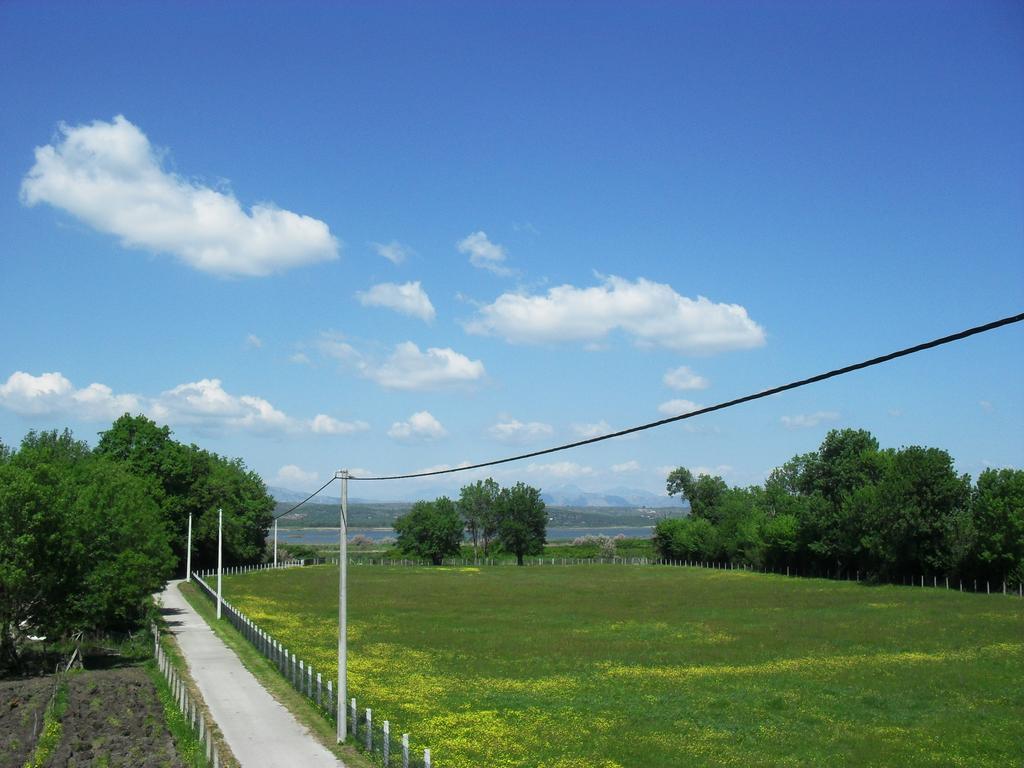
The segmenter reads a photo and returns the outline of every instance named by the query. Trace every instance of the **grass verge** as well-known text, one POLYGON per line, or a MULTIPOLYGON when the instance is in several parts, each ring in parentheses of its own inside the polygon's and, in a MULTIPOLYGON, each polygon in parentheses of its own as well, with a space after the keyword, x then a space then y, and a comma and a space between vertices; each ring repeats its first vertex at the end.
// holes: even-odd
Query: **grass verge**
POLYGON ((179 710, 170 687, 157 666, 155 661, 151 660, 145 664, 146 672, 154 682, 159 699, 163 708, 166 726, 174 741, 176 749, 183 762, 190 768, 206 768, 205 747, 183 713, 179 710))
POLYGON ((25 763, 25 768, 40 768, 47 763, 60 742, 62 734, 62 719, 68 704, 68 688, 66 680, 62 680, 58 685, 53 699, 47 707, 44 717, 43 728, 34 753, 30 759, 25 763))
POLYGON ((343 761, 348 768, 371 768, 374 764, 353 747, 337 745, 336 740, 335 726, 324 718, 310 701, 296 691, 291 686, 279 673, 276 667, 260 653, 226 620, 217 621, 215 614, 215 608, 193 583, 183 582, 180 586, 181 592, 189 603, 227 646, 237 655, 243 664, 275 699, 288 709, 296 718, 324 746, 343 761))

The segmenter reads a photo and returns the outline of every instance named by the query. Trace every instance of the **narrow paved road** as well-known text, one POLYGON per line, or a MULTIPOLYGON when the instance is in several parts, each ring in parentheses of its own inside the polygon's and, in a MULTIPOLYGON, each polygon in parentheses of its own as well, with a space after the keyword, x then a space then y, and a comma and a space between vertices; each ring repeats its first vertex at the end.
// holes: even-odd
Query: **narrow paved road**
POLYGON ((159 597, 170 629, 175 636, 203 698, 229 746, 243 768, 321 768, 337 768, 343 764, 314 738, 305 727, 298 723, 292 714, 272 697, 186 601, 178 588, 180 581, 172 581, 159 597))

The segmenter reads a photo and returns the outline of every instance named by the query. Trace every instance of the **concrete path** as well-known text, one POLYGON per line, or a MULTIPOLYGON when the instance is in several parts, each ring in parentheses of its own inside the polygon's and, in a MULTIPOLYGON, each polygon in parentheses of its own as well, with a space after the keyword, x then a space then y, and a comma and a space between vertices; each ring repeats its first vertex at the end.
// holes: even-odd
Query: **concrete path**
POLYGON ((324 767, 337 768, 343 764, 314 738, 305 727, 299 724, 292 714, 272 697, 186 601, 178 588, 180 581, 172 581, 159 597, 170 631, 174 634, 205 702, 231 750, 243 768, 315 768, 324 767))

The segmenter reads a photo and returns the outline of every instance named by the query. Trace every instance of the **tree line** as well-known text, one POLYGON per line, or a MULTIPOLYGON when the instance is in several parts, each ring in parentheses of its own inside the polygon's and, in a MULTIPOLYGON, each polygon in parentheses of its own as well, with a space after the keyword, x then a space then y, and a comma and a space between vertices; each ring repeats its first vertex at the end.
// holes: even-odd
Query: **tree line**
POLYGON ((655 544, 660 555, 669 559, 715 560, 778 569, 789 567, 800 573, 838 576, 851 575, 896 582, 907 576, 944 575, 995 582, 1024 582, 1024 471, 1015 469, 987 469, 972 483, 969 475, 956 473, 952 457, 943 449, 915 446, 882 450, 875 437, 865 430, 831 430, 816 451, 798 455, 772 471, 763 486, 729 487, 721 477, 692 473, 683 466, 669 473, 666 491, 687 500, 691 509, 688 517, 663 520, 655 528, 655 544))
POLYGON ((467 536, 472 543, 475 562, 480 556, 487 557, 498 547, 516 556, 518 565, 522 565, 524 556, 541 554, 546 538, 547 515, 540 490, 520 482, 511 487, 502 488, 492 478, 462 486, 458 502, 444 496, 431 501, 419 501, 394 523, 398 549, 409 555, 430 560, 435 565, 440 565, 445 557, 458 555, 467 536))
POLYGON ((27 635, 61 638, 79 631, 116 630, 134 627, 152 610, 150 597, 171 575, 184 573, 188 514, 193 516, 193 567, 213 566, 217 552, 217 508, 224 508, 224 559, 231 565, 261 561, 274 504, 260 477, 242 463, 172 439, 170 430, 146 418, 125 414, 103 433, 94 449, 68 431, 29 432, 16 450, 0 444, 0 670, 17 666, 19 649, 27 635))

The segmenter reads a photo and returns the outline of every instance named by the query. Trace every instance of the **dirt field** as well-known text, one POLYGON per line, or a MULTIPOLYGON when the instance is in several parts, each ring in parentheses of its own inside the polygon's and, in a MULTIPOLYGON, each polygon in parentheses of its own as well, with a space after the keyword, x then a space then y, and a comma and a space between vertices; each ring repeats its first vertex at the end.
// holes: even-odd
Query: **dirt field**
MULTIPOLYGON (((56 768, 81 768, 85 766, 103 766, 107 768, 184 768, 166 726, 163 711, 152 680, 141 666, 79 672, 68 677, 68 707, 62 719, 63 728, 61 740, 47 765, 56 768)), ((42 728, 44 711, 53 688, 53 678, 43 677, 0 682, 0 766, 21 766, 31 757, 42 728)))
POLYGON ((42 728, 45 708, 52 691, 53 683, 52 678, 39 677, 25 679, 0 681, 0 766, 22 766, 31 755, 42 728))

